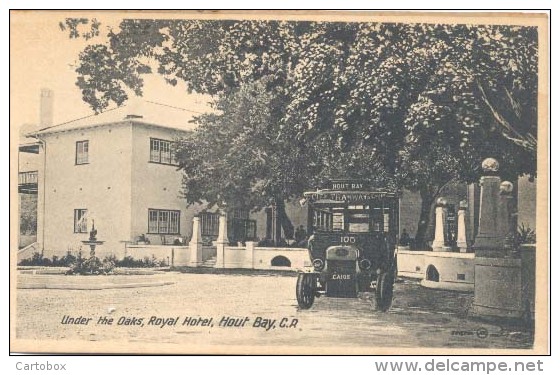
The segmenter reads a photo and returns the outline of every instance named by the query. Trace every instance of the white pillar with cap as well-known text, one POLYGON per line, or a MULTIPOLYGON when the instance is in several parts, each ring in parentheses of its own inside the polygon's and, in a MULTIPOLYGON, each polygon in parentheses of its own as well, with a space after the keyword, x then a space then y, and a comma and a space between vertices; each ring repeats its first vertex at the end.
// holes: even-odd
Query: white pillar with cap
POLYGON ((468 251, 467 234, 466 226, 467 206, 467 202, 462 200, 459 204, 459 209, 457 215, 457 246, 460 252, 465 253, 468 251))
POLYGON ((229 243, 227 231, 227 215, 223 212, 219 217, 219 228, 218 237, 216 242, 217 250, 216 264, 215 267, 218 268, 225 268, 225 248, 229 243))
POLYGON ((189 243, 189 252, 188 267, 199 267, 202 263, 202 239, 200 223, 200 219, 197 215, 193 219, 192 237, 189 243))
POLYGON ((445 236, 444 225, 446 221, 447 211, 446 207, 447 203, 446 198, 441 197, 436 200, 435 217, 435 228, 434 239, 432 243, 432 251, 446 251, 445 242, 445 236))

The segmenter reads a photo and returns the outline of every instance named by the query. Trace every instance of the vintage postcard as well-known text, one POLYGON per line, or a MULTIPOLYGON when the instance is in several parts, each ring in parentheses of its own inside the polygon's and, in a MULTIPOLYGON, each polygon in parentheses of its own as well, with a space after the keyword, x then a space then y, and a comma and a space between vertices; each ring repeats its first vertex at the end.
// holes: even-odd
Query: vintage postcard
POLYGON ((338 12, 12 11, 10 19, 10 258, 10 351, 28 353, 260 354, 543 354, 549 353, 548 143, 549 23, 548 13, 338 12))

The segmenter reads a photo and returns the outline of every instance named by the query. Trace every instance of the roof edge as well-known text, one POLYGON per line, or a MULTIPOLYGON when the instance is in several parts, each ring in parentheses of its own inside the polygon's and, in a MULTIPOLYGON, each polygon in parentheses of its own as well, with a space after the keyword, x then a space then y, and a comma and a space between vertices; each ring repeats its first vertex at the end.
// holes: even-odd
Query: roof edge
POLYGON ((36 138, 37 135, 52 134, 59 133, 72 132, 101 127, 112 125, 135 124, 158 128, 165 129, 172 131, 177 131, 187 133, 192 131, 195 129, 183 129, 175 127, 160 125, 155 123, 144 121, 140 119, 128 119, 124 120, 115 122, 107 122, 96 124, 75 128, 65 129, 61 129, 49 128, 32 132, 25 134, 26 137, 31 138, 36 138))

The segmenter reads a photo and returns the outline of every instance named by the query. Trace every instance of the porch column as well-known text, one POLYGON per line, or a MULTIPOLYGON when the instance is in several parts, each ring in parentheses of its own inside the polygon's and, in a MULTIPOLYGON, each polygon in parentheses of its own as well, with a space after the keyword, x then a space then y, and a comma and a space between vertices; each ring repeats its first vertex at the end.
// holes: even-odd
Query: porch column
POLYGON ((218 237, 216 242, 217 250, 216 264, 215 267, 218 268, 225 268, 225 247, 229 245, 227 230, 227 215, 223 212, 219 217, 219 228, 218 237))
POLYGON ((193 219, 192 236, 188 246, 189 246, 189 254, 188 267, 199 267, 202 263, 202 248, 200 219, 197 215, 193 219))

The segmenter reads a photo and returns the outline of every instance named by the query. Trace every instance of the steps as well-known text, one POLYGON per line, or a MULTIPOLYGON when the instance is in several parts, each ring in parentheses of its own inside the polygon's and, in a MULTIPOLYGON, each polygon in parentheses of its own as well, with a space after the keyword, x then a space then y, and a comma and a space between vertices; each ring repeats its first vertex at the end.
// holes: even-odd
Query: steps
POLYGON ((204 261, 200 266, 200 267, 209 268, 214 268, 216 264, 216 257, 214 256, 204 261))
POLYGON ((32 257, 34 253, 38 252, 40 253, 41 251, 38 242, 35 242, 23 248, 18 250, 17 255, 17 261, 18 263, 22 261, 23 259, 27 259, 32 257))

